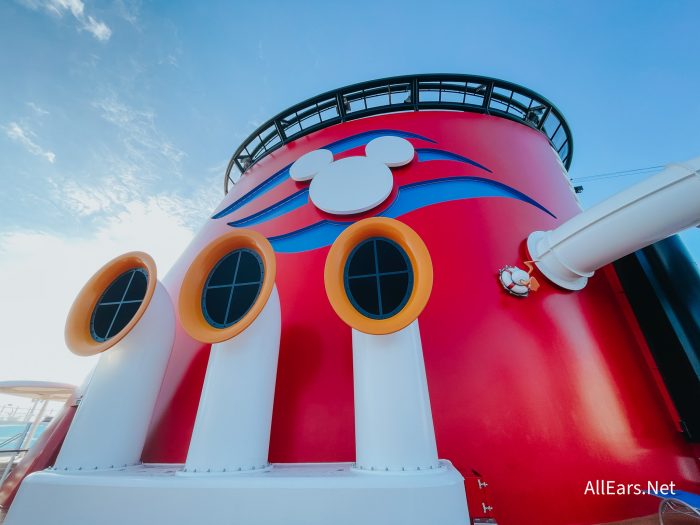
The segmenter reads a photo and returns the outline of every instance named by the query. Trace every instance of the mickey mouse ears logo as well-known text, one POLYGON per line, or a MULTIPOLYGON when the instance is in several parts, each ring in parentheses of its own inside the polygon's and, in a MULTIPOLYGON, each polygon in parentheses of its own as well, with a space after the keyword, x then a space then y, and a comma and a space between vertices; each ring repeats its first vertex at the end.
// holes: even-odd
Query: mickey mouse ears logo
POLYGON ((264 225, 270 242, 277 253, 299 253, 331 245, 341 232, 352 224, 352 220, 342 220, 342 217, 373 210, 371 215, 399 218, 410 212, 443 203, 463 200, 495 197, 515 199, 532 206, 556 219, 556 215, 531 197, 492 177, 492 170, 473 159, 438 147, 438 143, 430 138, 403 130, 377 129, 357 133, 329 143, 323 148, 308 153, 240 195, 211 218, 218 219, 234 214, 227 225, 237 228, 264 225), (391 198, 394 183, 391 168, 412 163, 441 162, 436 172, 427 171, 396 179, 399 189, 390 203, 380 211, 375 208, 391 198), (365 156, 347 157, 336 161, 334 156, 365 144, 365 156), (296 211, 313 206, 336 216, 324 218, 296 211), (298 184, 285 184, 276 199, 263 195, 291 179, 298 184), (417 139, 430 147, 414 147, 404 138, 417 139), (247 208, 248 204, 262 197, 266 205, 247 208), (477 169, 480 176, 464 172, 477 169))
POLYGON ((393 187, 393 176, 390 168, 402 166, 411 162, 416 154, 411 143, 402 138, 391 136, 383 136, 372 140, 365 147, 365 156, 354 156, 335 160, 332 152, 325 149, 314 150, 304 155, 292 164, 289 172, 292 179, 300 182, 311 180, 309 196, 314 205, 325 212, 338 215, 347 215, 361 213, 379 205, 390 195, 393 187))

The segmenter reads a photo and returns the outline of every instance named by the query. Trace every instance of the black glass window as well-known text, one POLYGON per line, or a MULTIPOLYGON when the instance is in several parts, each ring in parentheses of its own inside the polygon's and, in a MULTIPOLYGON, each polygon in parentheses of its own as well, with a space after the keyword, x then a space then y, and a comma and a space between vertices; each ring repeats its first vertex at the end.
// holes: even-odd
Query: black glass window
POLYGON ((147 272, 141 268, 134 268, 118 276, 108 287, 98 301, 92 314, 90 327, 92 338, 99 342, 107 341, 121 331, 132 319, 140 307, 146 294, 148 282, 147 272))
POLYGON ((385 238, 376 237, 365 240, 355 247, 347 259, 344 276, 345 290, 353 306, 362 314, 373 319, 383 319, 391 317, 400 311, 406 304, 411 294, 413 286, 413 272, 407 253, 395 242, 385 238))
POLYGON ((255 302, 261 290, 264 277, 264 268, 260 256, 252 250, 246 249, 239 249, 230 253, 221 259, 212 270, 205 284, 202 295, 202 307, 205 319, 216 328, 226 328, 236 323, 248 312, 255 302))

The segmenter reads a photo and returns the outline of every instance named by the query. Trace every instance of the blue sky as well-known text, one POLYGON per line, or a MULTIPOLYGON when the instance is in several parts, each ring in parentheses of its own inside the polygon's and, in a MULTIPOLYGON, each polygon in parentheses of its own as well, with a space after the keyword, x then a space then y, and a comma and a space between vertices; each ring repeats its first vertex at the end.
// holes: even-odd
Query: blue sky
MULTIPOLYGON (((573 130, 575 149, 571 177, 659 165, 700 155, 700 98, 695 95, 700 81, 700 41, 697 37, 700 3, 692 1, 478 2, 459 1, 427 2, 227 2, 48 0, 20 0, 0 2, 0 283, 5 291, 0 301, 0 317, 7 322, 14 351, 28 352, 0 372, 0 379, 30 375, 78 381, 89 363, 66 357, 36 368, 47 349, 63 357, 62 323, 73 296, 95 269, 115 254, 132 249, 146 249, 165 271, 221 198, 225 165, 236 146, 259 124, 287 106, 328 89, 378 77, 417 72, 464 72, 504 78, 536 90, 559 106, 573 130), (48 297, 53 323, 40 333, 27 335, 32 326, 25 319, 32 302, 21 295, 48 297), (27 355, 35 357, 33 366, 26 365, 27 355)), ((639 178, 630 176, 586 184, 581 200, 586 207, 639 178)), ((696 258, 700 258, 700 229, 683 234, 696 258)))

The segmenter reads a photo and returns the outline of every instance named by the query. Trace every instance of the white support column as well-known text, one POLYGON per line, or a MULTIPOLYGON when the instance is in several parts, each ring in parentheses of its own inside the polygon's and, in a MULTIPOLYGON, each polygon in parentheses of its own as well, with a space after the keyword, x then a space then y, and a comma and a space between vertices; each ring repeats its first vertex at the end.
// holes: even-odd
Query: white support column
POLYGON ((47 399, 41 399, 41 406, 38 414, 34 420, 29 430, 25 436, 21 445, 19 448, 22 449, 26 449, 30 448, 30 444, 37 430, 43 419, 48 406, 49 400, 47 399))
POLYGON ((565 222, 555 229, 545 232, 537 231, 530 234, 527 244, 530 255, 541 272, 554 283, 568 290, 581 290, 597 269, 635 251, 700 223, 700 156, 684 163, 669 165, 661 172, 615 195, 565 222))
POLYGON ((242 332, 230 339, 212 346, 203 388, 186 462, 184 473, 188 474, 213 472, 230 473, 250 471, 267 467, 273 404, 280 341, 281 317, 279 297, 276 287, 273 287, 270 297, 257 318, 242 332))
POLYGON ((353 351, 356 450, 356 467, 363 470, 386 471, 428 471, 439 467, 438 458, 418 321, 414 320, 411 324, 397 332, 385 335, 371 335, 352 329, 353 351))
POLYGON ((111 348, 101 353, 89 384, 81 400, 54 467, 59 470, 81 470, 120 467, 139 463, 151 417, 174 340, 175 330, 175 317, 170 297, 161 283, 157 281, 154 293, 142 317, 129 334, 111 348))

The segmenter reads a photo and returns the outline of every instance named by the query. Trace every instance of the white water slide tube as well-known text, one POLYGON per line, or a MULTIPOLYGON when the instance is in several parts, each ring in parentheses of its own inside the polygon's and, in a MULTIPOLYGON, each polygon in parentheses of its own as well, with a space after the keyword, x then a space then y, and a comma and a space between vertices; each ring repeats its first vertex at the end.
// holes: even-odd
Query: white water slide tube
POLYGON ((596 270, 618 259, 685 229, 700 224, 700 156, 684 163, 670 164, 661 172, 615 195, 565 222, 555 229, 546 232, 536 231, 529 235, 527 244, 530 255, 543 275, 556 284, 568 290, 581 290, 596 270))

